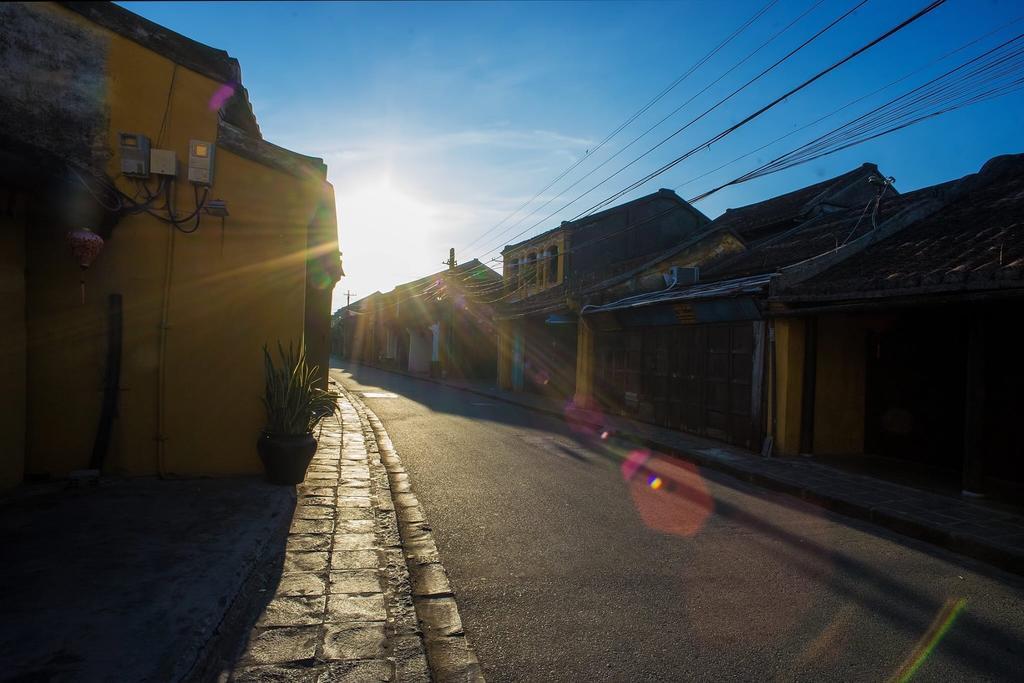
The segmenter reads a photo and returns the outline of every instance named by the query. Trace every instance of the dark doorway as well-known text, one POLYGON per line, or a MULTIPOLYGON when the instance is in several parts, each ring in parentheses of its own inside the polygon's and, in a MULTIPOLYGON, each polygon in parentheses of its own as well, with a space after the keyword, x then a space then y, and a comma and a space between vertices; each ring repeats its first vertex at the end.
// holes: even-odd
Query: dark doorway
POLYGON ((911 461, 960 474, 963 460, 967 327, 962 315, 948 311, 939 316, 934 312, 904 313, 888 328, 871 332, 867 337, 865 429, 865 449, 868 454, 911 461))

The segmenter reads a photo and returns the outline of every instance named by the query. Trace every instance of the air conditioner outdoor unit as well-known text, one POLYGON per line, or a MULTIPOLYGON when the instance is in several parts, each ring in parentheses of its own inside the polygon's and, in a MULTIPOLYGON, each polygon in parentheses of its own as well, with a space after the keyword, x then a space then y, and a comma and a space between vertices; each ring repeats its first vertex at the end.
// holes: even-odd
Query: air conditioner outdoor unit
POLYGON ((663 275, 666 286, 675 286, 696 284, 699 280, 699 267, 691 267, 673 266, 663 275))

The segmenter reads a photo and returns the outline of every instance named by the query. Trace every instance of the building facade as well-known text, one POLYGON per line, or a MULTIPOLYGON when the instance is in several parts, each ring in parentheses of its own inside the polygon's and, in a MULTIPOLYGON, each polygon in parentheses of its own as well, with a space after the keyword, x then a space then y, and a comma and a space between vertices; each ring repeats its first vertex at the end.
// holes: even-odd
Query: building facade
POLYGON ((2 280, 0 356, 5 390, 0 408, 0 443, 4 444, 0 482, 6 486, 92 468, 115 474, 207 475, 258 472, 261 468, 254 444, 264 422, 262 346, 305 342, 311 360, 327 370, 331 290, 341 273, 333 195, 322 161, 277 147, 263 139, 241 82, 238 62, 223 52, 192 41, 109 3, 11 3, 0 6, 0 31, 12 38, 0 58, 0 191, 5 209, 0 218, 0 261, 2 280))
POLYGON ((516 391, 530 391, 554 398, 570 400, 576 392, 579 300, 586 291, 611 275, 627 272, 657 254, 697 234, 708 219, 673 192, 663 189, 646 196, 561 225, 523 242, 507 246, 502 252, 506 292, 498 311, 499 325, 498 381, 501 388, 516 391))
POLYGON ((386 294, 378 292, 339 310, 336 315, 338 344, 343 350, 343 357, 363 364, 412 373, 455 379, 493 380, 496 365, 495 332, 492 301, 501 297, 503 284, 498 274, 476 259, 398 286, 386 294))

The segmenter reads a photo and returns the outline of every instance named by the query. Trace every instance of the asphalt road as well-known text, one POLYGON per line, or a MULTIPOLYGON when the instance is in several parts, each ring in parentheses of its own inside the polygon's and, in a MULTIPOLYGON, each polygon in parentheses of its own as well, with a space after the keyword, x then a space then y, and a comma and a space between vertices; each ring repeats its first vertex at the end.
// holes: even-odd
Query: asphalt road
POLYGON ((332 371, 351 391, 395 393, 395 398, 363 398, 385 424, 427 515, 456 596, 467 633, 489 681, 898 680, 903 673, 922 681, 1024 680, 1024 582, 1018 577, 721 475, 572 429, 560 420, 483 397, 375 369, 354 367, 332 371))

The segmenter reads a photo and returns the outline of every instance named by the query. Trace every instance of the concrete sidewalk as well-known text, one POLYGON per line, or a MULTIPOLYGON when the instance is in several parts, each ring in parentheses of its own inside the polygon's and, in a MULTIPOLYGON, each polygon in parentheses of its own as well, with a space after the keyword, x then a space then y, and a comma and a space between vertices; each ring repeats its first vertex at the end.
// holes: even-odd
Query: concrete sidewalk
POLYGON ((1014 512, 956 497, 929 492, 834 468, 807 458, 767 458, 711 440, 620 417, 581 410, 564 403, 528 394, 503 391, 487 383, 443 380, 381 368, 375 368, 454 388, 555 416, 591 432, 595 438, 615 438, 627 440, 654 451, 672 455, 764 487, 789 494, 838 513, 877 524, 901 534, 931 543, 1024 576, 1024 517, 1014 512))

